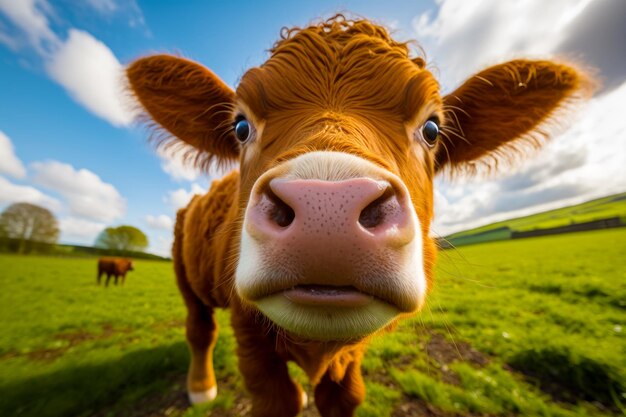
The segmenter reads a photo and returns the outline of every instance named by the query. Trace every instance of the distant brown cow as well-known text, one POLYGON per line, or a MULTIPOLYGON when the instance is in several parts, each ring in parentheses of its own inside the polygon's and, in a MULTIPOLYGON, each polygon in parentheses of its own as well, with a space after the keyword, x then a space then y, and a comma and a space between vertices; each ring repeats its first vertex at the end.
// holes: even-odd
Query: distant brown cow
POLYGON ((98 262, 98 272, 97 283, 100 284, 102 275, 106 274, 107 278, 104 286, 108 286, 111 276, 114 276, 116 286, 118 282, 118 277, 121 277, 121 285, 124 284, 126 273, 133 270, 132 262, 130 259, 116 258, 100 258, 98 262))

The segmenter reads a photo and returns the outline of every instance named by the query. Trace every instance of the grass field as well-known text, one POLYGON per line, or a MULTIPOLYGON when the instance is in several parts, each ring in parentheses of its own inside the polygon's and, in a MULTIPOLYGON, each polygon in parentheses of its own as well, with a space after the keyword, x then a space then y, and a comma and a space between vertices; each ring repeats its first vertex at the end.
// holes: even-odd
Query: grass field
MULTIPOLYGON (((424 312, 400 325, 394 332, 375 338, 363 366, 369 396, 357 414, 361 417, 440 416, 607 416, 624 414, 626 401, 626 270, 626 228, 482 244, 440 253, 435 289, 424 312)), ((219 314, 221 332, 215 357, 220 394, 213 406, 188 410, 183 391, 188 356, 184 340, 184 309, 175 286, 170 262, 138 261, 124 288, 95 286, 95 259, 0 256, 0 416, 201 416, 211 411, 216 416, 246 416, 250 408, 237 372, 233 338, 226 311, 219 314)), ((303 414, 308 417, 318 415, 310 406, 303 414)), ((293 367, 294 376, 304 382, 302 373, 293 367)))

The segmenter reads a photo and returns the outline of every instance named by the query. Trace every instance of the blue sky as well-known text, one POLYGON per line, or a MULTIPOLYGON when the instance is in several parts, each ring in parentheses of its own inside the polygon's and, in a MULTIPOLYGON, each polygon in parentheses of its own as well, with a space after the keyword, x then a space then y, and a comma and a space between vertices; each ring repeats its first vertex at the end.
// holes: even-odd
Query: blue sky
POLYGON ((400 40, 417 39, 425 50, 431 70, 440 77, 443 89, 449 91, 478 68, 513 57, 564 55, 592 62, 604 76, 605 87, 583 111, 585 123, 578 121, 533 162, 506 172, 503 179, 465 180, 453 185, 442 179, 438 180, 436 232, 441 234, 504 217, 536 211, 626 189, 624 166, 626 155, 622 132, 626 130, 622 116, 612 117, 615 107, 626 105, 625 65, 614 52, 626 33, 621 29, 625 8, 613 0, 557 0, 547 6, 540 0, 464 2, 460 0, 424 1, 387 1, 243 2, 191 1, 187 2, 100 0, 0 0, 0 209, 15 201, 29 201, 49 207, 61 221, 62 242, 91 244, 100 229, 108 225, 132 224, 147 232, 153 252, 168 254, 171 237, 171 224, 176 208, 184 204, 192 193, 207 189, 209 177, 181 167, 180 162, 159 154, 147 143, 145 131, 131 123, 131 115, 121 107, 114 74, 136 57, 157 52, 174 52, 205 64, 233 87, 246 69, 262 63, 283 26, 303 25, 338 11, 348 11, 371 18, 392 28, 400 40), (595 28, 592 35, 585 35, 588 26, 595 28))

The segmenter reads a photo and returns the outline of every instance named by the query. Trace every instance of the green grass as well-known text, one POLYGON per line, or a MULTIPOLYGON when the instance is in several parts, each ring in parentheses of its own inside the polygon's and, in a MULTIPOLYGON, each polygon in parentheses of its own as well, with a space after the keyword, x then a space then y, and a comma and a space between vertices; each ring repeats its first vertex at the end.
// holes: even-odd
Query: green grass
POLYGON ((495 358, 499 362, 531 376, 536 385, 558 393, 562 399, 585 399, 620 408, 619 402, 626 403, 626 335, 622 328, 626 328, 626 263, 626 229, 617 229, 475 245, 441 253, 436 292, 429 301, 430 311, 422 315, 423 326, 445 332, 452 328, 452 339, 468 340, 473 347, 495 358))
MULTIPOLYGON (((620 414, 626 401, 626 254, 626 228, 480 244, 440 253, 435 287, 422 314, 401 323, 394 332, 375 337, 362 364, 369 395, 357 414, 361 417, 385 417, 425 411, 426 403, 440 415, 605 416, 620 414)), ((188 354, 184 341, 184 307, 176 289, 170 263, 138 261, 124 288, 95 286, 95 259, 67 259, 0 255, 0 416, 87 416, 106 410, 102 416, 128 416, 139 405, 147 408, 146 399, 183 389, 188 354)), ((219 401, 209 406, 186 410, 164 405, 172 416, 203 416, 213 409, 236 413, 242 384, 236 369, 233 338, 227 312, 218 313, 221 328, 215 358, 220 390, 219 401)), ((305 383, 304 373, 291 366, 295 378, 305 383)))
MULTIPOLYGON (((174 282, 171 262, 135 260, 135 271, 129 273, 125 287, 96 286, 96 258, 85 259, 0 255, 0 374, 0 416, 55 416, 88 415, 101 408, 116 403, 119 409, 150 393, 163 390, 171 377, 179 375, 187 367, 188 355, 184 339, 184 308, 174 282)), ((223 343, 215 354, 229 357, 219 361, 221 368, 229 367, 232 374, 237 365, 232 356, 232 344, 223 343)), ((220 319, 226 326, 228 314, 220 313, 220 319)))
POLYGON ((541 229, 547 229, 569 225, 575 223, 580 223, 617 217, 621 218, 623 223, 626 223, 626 192, 559 209, 544 212, 532 215, 498 222, 446 236, 447 240, 456 246, 485 242, 510 239, 512 231, 522 232, 541 229))

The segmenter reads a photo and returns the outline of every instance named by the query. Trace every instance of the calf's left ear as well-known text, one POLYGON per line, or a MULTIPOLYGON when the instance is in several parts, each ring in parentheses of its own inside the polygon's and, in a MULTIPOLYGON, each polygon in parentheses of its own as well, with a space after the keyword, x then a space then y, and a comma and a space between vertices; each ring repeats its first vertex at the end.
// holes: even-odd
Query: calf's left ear
POLYGON ((191 156, 197 166, 208 168, 208 164, 215 156, 220 161, 236 159, 239 153, 239 145, 233 133, 231 113, 235 98, 234 92, 212 72, 200 64, 171 55, 155 55, 136 60, 125 69, 131 92, 140 104, 148 118, 152 120, 161 128, 160 133, 165 133, 165 141, 167 145, 181 141, 195 148, 197 152, 191 156))
POLYGON ((551 124, 558 124, 565 111, 578 101, 589 97, 595 85, 588 74, 572 66, 545 61, 516 60, 491 67, 471 77, 455 91, 444 98, 446 123, 442 131, 441 141, 436 153, 436 165, 438 171, 445 169, 473 172, 480 168, 495 169, 500 161, 508 161, 522 155, 527 147, 540 147, 548 138, 551 124))

